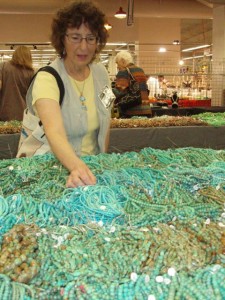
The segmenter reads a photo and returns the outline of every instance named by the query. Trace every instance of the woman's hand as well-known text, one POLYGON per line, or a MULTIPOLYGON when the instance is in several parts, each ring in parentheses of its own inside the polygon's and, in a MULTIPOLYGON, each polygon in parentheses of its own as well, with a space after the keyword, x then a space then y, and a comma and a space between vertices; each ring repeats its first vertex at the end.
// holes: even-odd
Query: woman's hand
POLYGON ((66 183, 66 187, 69 188, 74 188, 80 186, 91 185, 95 185, 96 183, 96 178, 87 166, 87 165, 80 160, 79 162, 73 170, 71 171, 66 183))

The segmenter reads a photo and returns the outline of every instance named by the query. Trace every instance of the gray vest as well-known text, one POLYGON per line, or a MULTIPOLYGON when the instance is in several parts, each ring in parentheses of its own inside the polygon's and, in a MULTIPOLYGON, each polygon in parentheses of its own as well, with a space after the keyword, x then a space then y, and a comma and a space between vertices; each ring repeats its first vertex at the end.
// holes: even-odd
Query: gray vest
MULTIPOLYGON (((87 132, 88 125, 87 122, 87 112, 82 109, 81 102, 72 85, 69 77, 65 69, 64 64, 62 59, 57 58, 56 60, 52 62, 51 66, 57 70, 63 81, 65 89, 65 93, 63 103, 61 107, 64 124, 68 140, 79 157, 81 154, 82 139, 87 132)), ((95 93, 94 96, 100 127, 97 136, 99 151, 97 152, 105 152, 105 140, 110 124, 111 110, 105 108, 98 96, 106 84, 110 87, 110 82, 108 74, 104 66, 100 63, 94 63, 90 65, 93 76, 95 93)), ((28 144, 29 140, 29 136, 22 141, 17 156, 23 152, 28 153, 27 148, 30 148, 29 153, 38 154, 42 154, 51 151, 43 130, 38 124, 38 120, 37 119, 34 127, 34 119, 35 119, 32 104, 32 92, 33 84, 31 84, 27 93, 27 105, 29 113, 29 119, 32 119, 33 126, 32 131, 32 135, 44 145, 39 149, 37 153, 32 149, 32 142, 28 144)), ((24 115, 24 120, 26 117, 26 112, 24 115)), ((24 121, 25 125, 29 122, 24 121)))

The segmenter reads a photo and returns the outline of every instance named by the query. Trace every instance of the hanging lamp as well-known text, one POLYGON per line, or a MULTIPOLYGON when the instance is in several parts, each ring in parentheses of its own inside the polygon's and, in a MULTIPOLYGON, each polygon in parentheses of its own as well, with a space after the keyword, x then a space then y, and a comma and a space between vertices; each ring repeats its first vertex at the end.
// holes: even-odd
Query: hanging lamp
POLYGON ((125 11, 124 12, 122 7, 119 7, 119 9, 115 14, 114 16, 119 19, 123 19, 126 18, 127 15, 125 11))
POLYGON ((103 26, 107 29, 105 30, 108 30, 112 29, 112 25, 109 23, 107 23, 103 26))

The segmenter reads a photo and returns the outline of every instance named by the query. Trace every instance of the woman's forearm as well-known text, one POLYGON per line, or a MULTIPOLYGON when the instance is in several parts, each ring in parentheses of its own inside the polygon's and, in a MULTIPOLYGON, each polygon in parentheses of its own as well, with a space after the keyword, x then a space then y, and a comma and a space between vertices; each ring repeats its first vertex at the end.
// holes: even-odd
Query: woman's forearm
POLYGON ((45 133, 52 151, 59 160, 68 171, 72 171, 76 166, 77 162, 79 159, 71 146, 68 141, 65 135, 61 133, 49 132, 48 131, 45 133))

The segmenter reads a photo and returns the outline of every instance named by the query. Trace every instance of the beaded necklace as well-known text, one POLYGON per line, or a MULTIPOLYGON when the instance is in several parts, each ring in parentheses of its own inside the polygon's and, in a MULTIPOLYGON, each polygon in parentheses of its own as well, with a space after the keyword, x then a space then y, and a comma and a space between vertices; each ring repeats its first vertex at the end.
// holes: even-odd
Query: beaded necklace
POLYGON ((86 81, 86 77, 85 76, 86 70, 80 71, 82 70, 77 70, 77 71, 72 69, 71 66, 65 66, 68 73, 71 77, 72 78, 77 90, 79 94, 79 99, 81 103, 82 107, 82 109, 87 110, 86 104, 85 103, 86 99, 83 94, 84 92, 85 85, 86 81), (84 78, 84 80, 78 81, 74 78, 76 77, 76 79, 78 75, 80 79, 81 78, 84 78), (82 83, 82 87, 80 89, 79 87, 82 83), (79 72, 79 76, 78 74, 79 72))
POLYGON ((86 97, 84 97, 83 92, 84 94, 84 90, 86 79, 83 81, 83 83, 81 91, 79 88, 76 80, 74 80, 75 85, 79 93, 79 100, 80 100, 82 105, 82 109, 87 110, 87 107, 85 103, 86 99, 86 97))

